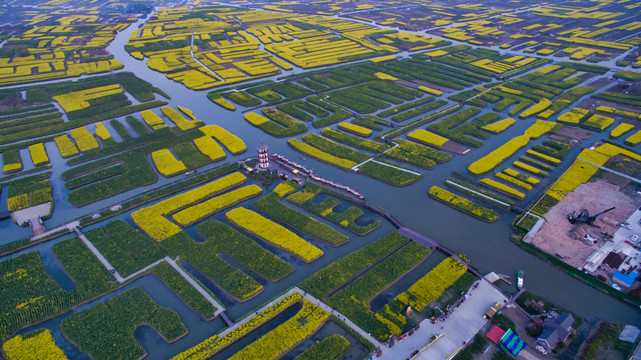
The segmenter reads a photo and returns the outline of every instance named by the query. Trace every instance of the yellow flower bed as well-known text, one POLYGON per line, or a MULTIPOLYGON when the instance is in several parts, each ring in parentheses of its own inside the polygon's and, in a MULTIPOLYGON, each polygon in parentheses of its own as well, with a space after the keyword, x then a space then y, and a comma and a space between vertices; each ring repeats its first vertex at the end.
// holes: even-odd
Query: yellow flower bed
POLYGON ((422 54, 431 57, 438 57, 446 55, 448 55, 448 52, 444 50, 433 50, 435 51, 426 52, 422 54))
POLYGON ((94 99, 123 92, 119 84, 112 85, 109 85, 73 92, 66 94, 54 96, 53 99, 58 102, 63 109, 67 112, 88 108, 90 105, 88 101, 94 99))
POLYGON ((515 119, 511 118, 505 118, 507 119, 500 120, 490 124, 485 125, 481 128, 483 129, 490 132, 494 134, 498 134, 504 131, 515 123, 515 119))
POLYGON ((435 267, 429 272, 413 284, 406 292, 400 294, 395 298, 406 304, 412 306, 413 309, 420 312, 428 305, 436 300, 451 286, 467 272, 467 267, 454 258, 451 257, 444 260, 435 267))
POLYGON ((103 140, 106 140, 112 137, 108 130, 102 122, 99 122, 95 124, 96 126, 96 136, 97 136, 103 140))
POLYGON ((243 229, 299 257, 308 263, 317 259, 323 255, 323 251, 314 246, 286 228, 252 211, 242 207, 238 207, 227 212, 226 217, 233 223, 243 229))
POLYGON ((177 105, 177 108, 183 113, 193 120, 196 121, 200 121, 200 120, 196 118, 191 109, 177 105))
POLYGON ((409 133, 407 136, 409 139, 424 143, 438 147, 440 147, 450 140, 439 135, 423 129, 419 129, 409 133))
MULTIPOLYGON (((503 170, 503 174, 504 173, 513 177, 517 177, 517 178, 521 176, 525 177, 527 175, 524 175, 519 172, 515 170, 510 168, 507 168, 503 170)), ((525 179, 526 182, 532 185, 537 185, 540 181, 540 180, 533 177, 531 177, 527 176, 525 179)))
POLYGON ((54 140, 59 150, 62 157, 64 158, 72 156, 77 155, 79 152, 75 144, 69 138, 67 134, 63 134, 54 138, 54 140))
POLYGON ((627 123, 620 123, 618 126, 611 131, 609 136, 612 138, 617 138, 631 130, 635 127, 634 125, 627 123))
POLYGON ((11 163, 9 164, 4 164, 3 167, 3 171, 4 173, 8 173, 16 171, 22 169, 22 163, 11 163))
POLYGON ((162 113, 166 116, 173 122, 183 131, 188 130, 197 126, 195 121, 188 120, 181 115, 177 111, 172 108, 168 106, 162 106, 161 109, 162 113))
POLYGON ((259 125, 270 121, 270 120, 263 116, 253 112, 249 112, 244 115, 244 119, 253 125, 259 125))
POLYGON ((602 131, 614 123, 614 118, 603 116, 604 115, 594 114, 581 125, 595 130, 602 131))
POLYGON ((27 208, 30 206, 28 194, 24 193, 26 194, 21 194, 16 196, 10 197, 7 199, 8 209, 10 211, 16 211, 22 209, 27 208))
POLYGON ((221 97, 216 98, 212 99, 213 102, 228 110, 233 111, 236 109, 234 105, 225 99, 221 97))
POLYGON ((442 91, 430 88, 422 85, 417 88, 429 94, 436 96, 440 96, 443 94, 442 91))
POLYGON ((247 147, 243 140, 233 134, 229 132, 225 129, 217 125, 208 125, 200 128, 200 129, 204 134, 212 137, 220 142, 230 152, 235 155, 245 152, 247 149, 247 147))
POLYGON ((145 110, 140 113, 142 116, 146 124, 154 130, 158 130, 169 126, 156 114, 150 110, 145 110))
POLYGON ((194 143, 200 152, 209 157, 213 161, 217 161, 226 158, 226 155, 224 151, 216 141, 211 137, 206 135, 202 137, 194 139, 194 143))
POLYGON ((550 156, 547 155, 534 150, 530 149, 526 151, 527 154, 532 155, 532 157, 541 159, 552 164, 556 166, 557 165, 562 161, 554 157, 550 156))
POLYGON ((338 124, 339 128, 363 137, 368 137, 372 134, 372 130, 369 129, 365 127, 350 123, 344 122, 342 122, 338 124))
POLYGON ((370 59, 371 62, 376 62, 374 63, 382 62, 390 60, 392 60, 396 59, 396 56, 394 55, 388 55, 390 56, 386 56, 370 59))
POLYGON ((151 157, 154 164, 160 173, 164 176, 170 176, 182 171, 186 171, 186 167, 183 162, 175 158, 175 157, 171 151, 167 149, 163 149, 152 152, 151 157))
POLYGON ((216 196, 198 204, 187 208, 173 215, 174 221, 183 226, 187 226, 199 221, 220 211, 252 197, 256 196, 262 193, 262 189, 256 185, 249 185, 217 196, 216 196))
POLYGON ((586 182, 598 171, 598 167, 580 160, 583 159, 602 166, 610 157, 594 150, 584 149, 579 155, 577 159, 559 179, 552 186, 548 192, 549 195, 559 200, 560 200, 568 193, 572 191, 581 184, 586 182))
POLYGON ((532 185, 530 184, 515 178, 505 173, 497 173, 495 176, 498 178, 511 183, 520 187, 527 190, 528 191, 532 189, 532 185))
POLYGON ((38 143, 28 147, 33 163, 36 166, 47 164, 49 163, 49 158, 47 154, 43 143, 38 143))
POLYGON ((496 189, 512 196, 522 199, 525 197, 525 194, 511 187, 491 179, 486 178, 482 178, 479 182, 487 185, 492 188, 496 189))
POLYGON ((292 348, 316 332, 325 322, 329 318, 329 314, 321 308, 304 299, 302 309, 294 316, 268 333, 236 353, 228 359, 233 360, 278 359, 292 348))
POLYGON ((273 192, 277 194, 280 198, 282 198, 290 193, 295 190, 296 190, 296 187, 290 182, 288 180, 277 185, 273 192))
POLYGON ((300 293, 295 292, 268 308, 264 310, 228 333, 222 338, 217 335, 211 337, 191 348, 175 356, 170 360, 204 360, 208 359, 221 350, 243 337, 249 333, 275 317, 293 305, 304 299, 300 293))
POLYGON ((519 116, 522 119, 524 119, 543 111, 553 104, 552 103, 551 101, 545 98, 542 98, 537 104, 533 105, 529 108, 522 112, 519 116))
POLYGON ((86 128, 82 127, 71 130, 70 134, 73 139, 77 145, 79 150, 82 152, 93 150, 99 148, 99 145, 96 138, 86 128))
POLYGON ((555 124, 547 121, 537 120, 532 126, 525 131, 523 135, 518 136, 512 139, 470 165, 468 169, 472 174, 481 175, 490 171, 511 156, 517 151, 527 145, 531 139, 540 137, 554 128, 555 124))
POLYGON ((572 110, 561 115, 557 119, 557 121, 560 122, 573 125, 577 124, 582 120, 589 114, 589 110, 574 107, 572 110))
POLYGON ((400 79, 382 72, 377 72, 373 74, 378 78, 382 80, 388 80, 395 81, 400 79))
POLYGON ((245 183, 247 179, 243 174, 236 172, 219 179, 210 182, 197 188, 175 196, 152 205, 133 212, 131 216, 133 220, 141 229, 145 233, 157 241, 162 241, 180 232, 181 228, 164 217, 166 215, 186 206, 245 183))
POLYGON ((625 140, 624 142, 627 144, 634 146, 638 145, 641 141, 641 130, 640 130, 638 131, 637 131, 632 135, 626 139, 625 140))
POLYGON ((300 141, 294 138, 288 139, 288 145, 297 150, 303 153, 318 159, 338 166, 347 169, 349 169, 358 164, 353 161, 335 156, 318 149, 306 143, 300 141))
POLYGON ((7 358, 7 360, 24 360, 28 359, 49 360, 66 360, 67 358, 62 350, 57 346, 49 329, 46 329, 38 334, 24 339, 19 335, 16 336, 6 341, 2 347, 7 358))

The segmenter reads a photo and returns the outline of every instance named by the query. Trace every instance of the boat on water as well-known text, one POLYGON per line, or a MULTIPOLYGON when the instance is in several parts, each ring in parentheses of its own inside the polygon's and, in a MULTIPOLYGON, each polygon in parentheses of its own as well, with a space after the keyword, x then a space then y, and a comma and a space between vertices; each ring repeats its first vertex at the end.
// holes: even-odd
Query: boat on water
POLYGON ((524 283, 524 271, 520 270, 517 275, 517 287, 520 291, 523 287, 524 283))

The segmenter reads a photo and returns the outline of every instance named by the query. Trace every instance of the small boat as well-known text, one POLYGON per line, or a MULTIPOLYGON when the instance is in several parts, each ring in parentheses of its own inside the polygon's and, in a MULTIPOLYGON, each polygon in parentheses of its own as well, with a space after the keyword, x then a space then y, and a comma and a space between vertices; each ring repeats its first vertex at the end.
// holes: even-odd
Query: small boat
POLYGON ((517 287, 520 291, 523 287, 524 283, 524 271, 520 270, 518 273, 517 278, 517 287))

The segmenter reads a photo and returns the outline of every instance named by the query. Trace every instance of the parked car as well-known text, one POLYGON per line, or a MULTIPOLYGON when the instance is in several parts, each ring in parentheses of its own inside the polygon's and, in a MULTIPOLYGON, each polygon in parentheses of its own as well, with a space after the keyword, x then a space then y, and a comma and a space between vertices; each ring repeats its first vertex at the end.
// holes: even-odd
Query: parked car
POLYGON ((632 229, 631 225, 627 223, 622 223, 620 226, 623 228, 630 230, 632 229))
POLYGON ((630 239, 633 243, 634 242, 638 241, 639 237, 638 235, 634 234, 633 234, 630 239))

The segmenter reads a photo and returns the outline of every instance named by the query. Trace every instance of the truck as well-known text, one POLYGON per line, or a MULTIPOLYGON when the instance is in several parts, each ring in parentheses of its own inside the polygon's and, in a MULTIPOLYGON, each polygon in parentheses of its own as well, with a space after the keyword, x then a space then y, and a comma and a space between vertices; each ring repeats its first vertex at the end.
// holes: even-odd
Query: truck
POLYGON ((486 311, 483 317, 485 319, 489 319, 493 318, 496 314, 501 309, 502 305, 501 303, 497 302, 496 302, 486 311))

